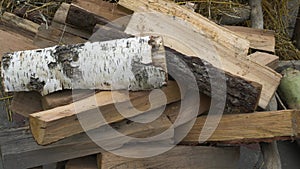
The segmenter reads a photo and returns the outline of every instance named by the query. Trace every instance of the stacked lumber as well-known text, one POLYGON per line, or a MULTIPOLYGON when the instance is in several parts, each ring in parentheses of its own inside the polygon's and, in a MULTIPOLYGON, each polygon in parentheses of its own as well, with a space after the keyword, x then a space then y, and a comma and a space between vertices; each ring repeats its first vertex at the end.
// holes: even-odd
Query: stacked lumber
POLYGON ((274 31, 232 26, 220 26, 198 14, 172 2, 164 0, 151 1, 137 0, 119 0, 118 4, 96 0, 77 0, 70 4, 63 2, 57 11, 50 25, 37 24, 6 12, 1 18, 0 35, 16 45, 1 46, 1 82, 5 91, 15 93, 10 109, 30 122, 23 128, 0 130, 0 150, 3 169, 14 169, 38 167, 55 168, 60 161, 68 169, 120 168, 124 169, 135 168, 239 168, 239 149, 241 144, 266 143, 278 140, 291 140, 300 137, 300 110, 266 111, 281 81, 281 75, 275 71, 279 58, 274 54, 275 48, 274 31), (154 153, 162 152, 147 158, 137 158, 142 153, 154 153), (22 33, 6 31, 7 27, 13 30, 23 29, 22 33))

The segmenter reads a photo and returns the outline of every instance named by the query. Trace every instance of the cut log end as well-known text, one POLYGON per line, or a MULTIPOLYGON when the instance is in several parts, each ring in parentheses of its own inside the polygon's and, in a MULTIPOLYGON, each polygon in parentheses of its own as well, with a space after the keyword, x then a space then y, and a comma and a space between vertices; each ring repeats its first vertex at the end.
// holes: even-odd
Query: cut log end
POLYGON ((29 116, 30 127, 31 131, 32 134, 34 139, 35 139, 38 144, 43 145, 45 144, 44 139, 45 133, 45 129, 44 131, 43 126, 45 126, 45 123, 42 121, 38 119, 40 118, 34 118, 31 116, 29 116))

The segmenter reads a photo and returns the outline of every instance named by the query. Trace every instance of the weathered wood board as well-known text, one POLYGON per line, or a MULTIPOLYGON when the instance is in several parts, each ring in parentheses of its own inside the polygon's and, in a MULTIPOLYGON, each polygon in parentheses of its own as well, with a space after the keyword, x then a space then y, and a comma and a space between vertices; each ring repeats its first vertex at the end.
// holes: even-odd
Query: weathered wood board
MULTIPOLYGON (((237 144, 244 143, 267 142, 278 140, 287 140, 297 138, 300 136, 300 112, 296 110, 287 110, 285 111, 278 111, 260 112, 245 114, 223 115, 216 129, 210 137, 205 141, 210 142, 237 143, 237 144)), ((206 122, 207 116, 200 116, 196 121, 192 129, 186 137, 182 142, 184 144, 195 144, 199 143, 200 131, 202 134, 206 134, 207 131, 201 131, 204 124, 206 122)), ((180 132, 180 126, 175 131, 175 133, 180 132)), ((211 115, 210 118, 218 118, 211 115)))
MULTIPOLYGON (((123 169, 140 168, 138 169, 147 168, 154 168, 158 169, 171 168, 178 168, 201 169, 214 169, 218 168, 227 169, 238 169, 239 157, 239 147, 219 147, 189 146, 177 146, 167 152, 154 157, 137 159, 131 158, 122 157, 112 154, 108 152, 105 152, 98 156, 98 160, 101 165, 100 169, 123 169)), ((128 149, 123 151, 132 151, 128 145, 128 149)), ((146 147, 140 147, 141 151, 146 147)))
MULTIPOLYGON (((52 144, 45 146, 38 145, 27 128, 14 130, 0 131, 0 137, 1 155, 3 162, 4 169, 13 169, 28 168, 42 165, 76 158, 99 153, 106 151, 94 142, 101 142, 106 143, 106 146, 111 145, 120 148, 124 144, 137 142, 137 138, 145 138, 157 135, 168 129, 172 125, 166 116, 161 116, 156 120, 147 124, 131 123, 127 120, 110 125, 119 132, 127 136, 132 136, 132 138, 128 140, 118 136, 113 135, 108 131, 108 126, 104 126, 100 128, 90 131, 88 135, 93 135, 93 142, 90 137, 84 133, 79 134, 52 144)), ((163 142, 170 142, 174 135, 174 130, 169 130, 169 132, 161 138, 163 142)))
POLYGON ((236 26, 226 26, 224 27, 236 33, 242 37, 250 41, 250 48, 266 51, 275 53, 275 32, 271 30, 258 29, 246 27, 236 26))
POLYGON ((262 91, 259 103, 260 107, 265 108, 273 96, 280 82, 281 75, 269 68, 258 64, 246 58, 249 45, 248 41, 238 37, 232 32, 211 22, 199 15, 182 8, 175 4, 161 0, 151 3, 144 1, 137 1, 130 3, 130 0, 120 0, 121 4, 132 8, 133 9, 144 7, 145 12, 138 13, 134 13, 125 31, 126 33, 131 34, 138 35, 157 34, 163 37, 165 46, 175 49, 179 52, 189 56, 195 56, 205 60, 217 67, 234 75, 242 77, 248 80, 262 84, 262 91), (168 16, 161 13, 145 13, 152 10, 162 12, 169 14, 168 16))
POLYGON ((44 95, 57 91, 65 89, 91 89, 114 90, 126 89, 129 90, 146 90, 160 87, 166 84, 167 78, 164 48, 160 37, 140 37, 114 40, 110 41, 79 44, 75 45, 57 46, 36 50, 23 51, 8 53, 2 58, 1 66, 4 89, 6 92, 29 91, 37 91, 44 95), (16 66, 20 69, 15 69, 16 66))
POLYGON ((30 36, 34 37, 37 32, 38 32, 39 24, 37 24, 29 20, 25 19, 24 19, 13 14, 8 12, 4 12, 3 15, 0 16, 0 20, 2 24, 6 25, 6 26, 15 30, 15 31, 22 32, 22 31, 24 32, 23 35, 30 36))
POLYGON ((91 156, 88 156, 75 159, 73 159, 69 160, 66 164, 65 169, 98 169, 97 163, 97 159, 95 155, 91 156))
POLYGON ((247 58, 248 58, 254 62, 258 63, 259 64, 267 66, 273 69, 276 69, 278 66, 279 61, 279 57, 275 55, 270 54, 262 52, 256 52, 252 54, 247 56, 247 58))

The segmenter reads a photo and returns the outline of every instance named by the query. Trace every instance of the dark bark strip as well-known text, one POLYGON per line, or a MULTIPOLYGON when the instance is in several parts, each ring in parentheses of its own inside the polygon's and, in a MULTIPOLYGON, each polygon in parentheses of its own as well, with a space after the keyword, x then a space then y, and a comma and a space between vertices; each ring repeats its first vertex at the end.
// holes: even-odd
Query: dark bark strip
MULTIPOLYGON (((222 110, 221 102, 223 96, 218 96, 218 94, 223 93, 221 90, 226 89, 226 102, 225 106, 224 113, 249 113, 254 111, 257 107, 261 91, 262 86, 258 83, 252 82, 231 74, 223 71, 215 67, 206 61, 196 57, 189 57, 182 54, 172 49, 166 47, 166 56, 167 60, 168 70, 171 74, 181 77, 184 85, 190 85, 189 83, 193 77, 187 72, 189 70, 193 72, 193 75, 196 79, 198 87, 200 92, 212 97, 212 86, 214 86, 215 97, 215 101, 212 102, 213 106, 217 106, 218 110, 222 110), (226 80, 226 84, 219 84, 222 80, 226 80), (224 76, 220 76, 223 72, 224 76), (226 79, 219 79, 224 78, 226 79)), ((191 88, 190 86, 187 87, 191 88)))

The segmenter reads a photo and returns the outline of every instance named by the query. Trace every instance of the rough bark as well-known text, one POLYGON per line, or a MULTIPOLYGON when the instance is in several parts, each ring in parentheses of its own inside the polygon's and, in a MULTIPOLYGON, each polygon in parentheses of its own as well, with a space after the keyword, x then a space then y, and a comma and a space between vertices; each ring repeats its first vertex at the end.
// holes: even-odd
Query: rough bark
POLYGON ((253 28, 262 29, 264 28, 264 24, 262 8, 262 0, 249 0, 249 2, 251 9, 251 27, 253 28))
POLYGON ((208 96, 212 96, 212 88, 219 90, 214 92, 215 96, 214 97, 218 99, 215 103, 219 103, 215 105, 218 109, 218 110, 223 111, 222 105, 221 101, 226 101, 224 111, 224 113, 249 113, 255 111, 256 107, 257 107, 261 91, 261 85, 257 83, 249 81, 229 73, 219 69, 215 67, 209 63, 197 57, 189 57, 182 54, 172 49, 166 47, 166 51, 168 68, 171 74, 177 74, 175 75, 183 78, 181 80, 186 82, 185 85, 189 85, 188 81, 190 83, 193 75, 196 79, 198 85, 199 91, 203 93, 208 96), (226 100, 221 99, 223 98, 222 93, 226 94, 226 100), (188 70, 192 71, 194 75, 188 74, 188 70), (221 83, 223 79, 224 84, 219 84, 221 83), (211 80, 216 79, 218 80, 211 80))
POLYGON ((146 90, 160 87, 166 84, 166 71, 164 49, 161 37, 143 37, 141 38, 134 38, 124 39, 102 42, 98 42, 64 46, 56 46, 39 50, 23 51, 8 53, 2 57, 1 68, 4 88, 6 92, 20 91, 37 91, 44 95, 57 91, 65 89, 90 89, 115 90, 120 89, 135 90, 146 90))

